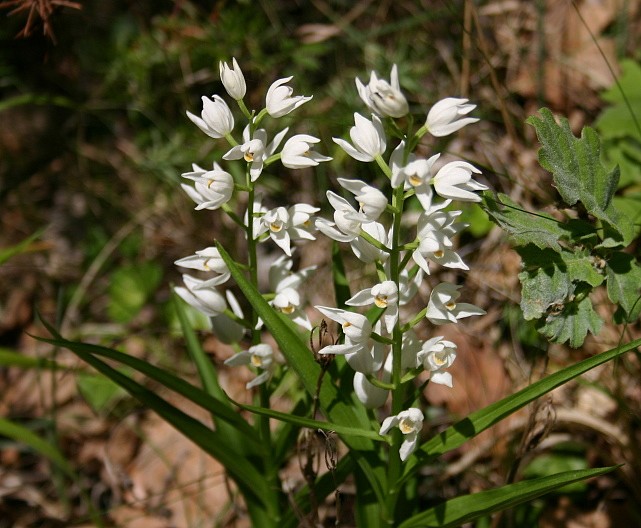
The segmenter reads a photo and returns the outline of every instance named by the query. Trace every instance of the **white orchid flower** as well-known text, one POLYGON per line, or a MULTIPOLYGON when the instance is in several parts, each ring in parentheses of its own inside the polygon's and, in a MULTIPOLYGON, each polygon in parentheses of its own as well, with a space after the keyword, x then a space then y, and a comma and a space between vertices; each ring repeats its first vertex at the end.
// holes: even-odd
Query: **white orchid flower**
POLYGON ((333 138, 333 141, 337 144, 349 155, 358 161, 367 162, 372 161, 378 156, 384 154, 386 147, 386 140, 383 126, 379 118, 374 114, 371 121, 355 112, 354 116, 355 126, 351 127, 350 131, 350 135, 353 145, 340 138, 333 138))
POLYGON ((266 95, 266 109, 271 117, 278 118, 288 114, 308 101, 312 99, 312 96, 307 97, 303 96, 292 96, 293 90, 290 86, 284 86, 294 77, 290 76, 276 81, 269 88, 266 95))
POLYGON ((388 117, 399 118, 404 116, 408 113, 409 109, 408 103, 401 91, 398 76, 398 69, 395 63, 391 69, 390 78, 390 82, 378 78, 376 72, 372 71, 370 77, 370 81, 366 87, 357 77, 355 81, 359 95, 368 108, 375 113, 383 117, 388 117))
MULTIPOLYGON (((344 344, 332 345, 327 346, 320 350, 319 354, 338 354, 345 355, 346 360, 354 371, 370 374, 378 371, 383 363, 385 345, 369 339, 373 330, 371 324, 364 315, 329 307, 314 306, 325 316, 340 324, 345 335, 344 344)), ((374 330, 378 330, 378 323, 374 330)))
POLYGON ((281 152, 281 161, 284 166, 291 169, 300 169, 308 167, 317 166, 320 162, 331 161, 331 157, 324 156, 312 150, 314 144, 319 143, 320 139, 314 137, 306 134, 299 134, 293 136, 286 141, 281 152))
MULTIPOLYGON (((245 334, 245 327, 227 315, 223 313, 210 318, 212 331, 219 341, 228 344, 239 343, 243 338, 245 334)), ((225 295, 229 306, 232 311, 238 318, 243 319, 244 315, 238 301, 231 290, 226 290, 225 295)))
POLYGON ((224 137, 232 131, 234 127, 234 120, 233 115, 226 102, 219 95, 213 95, 213 100, 204 96, 201 98, 203 103, 203 109, 200 117, 193 114, 188 111, 186 112, 189 119, 201 129, 207 135, 215 139, 224 137))
POLYGON ((293 261, 283 255, 271 264, 269 271, 269 284, 272 291, 276 294, 271 304, 282 313, 291 318, 293 322, 306 329, 311 331, 312 326, 307 315, 302 309, 302 304, 300 294, 297 290, 304 281, 308 279, 311 274, 316 268, 315 266, 305 268, 296 272, 291 272, 293 261))
POLYGON ((460 319, 472 316, 481 315, 486 313, 483 309, 468 303, 457 303, 456 301, 461 294, 457 291, 461 287, 450 283, 440 283, 431 292, 427 308, 426 317, 429 321, 436 325, 451 323, 455 323, 460 319))
POLYGON ((340 185, 354 195, 359 205, 359 211, 370 221, 376 221, 385 209, 388 203, 386 196, 381 191, 358 180, 353 180, 342 178, 336 179, 340 185))
MULTIPOLYGON (((389 256, 389 253, 373 245, 362 237, 358 236, 350 241, 350 246, 355 256, 360 260, 366 263, 372 263, 376 261, 386 262, 389 256)), ((376 222, 370 222, 361 225, 361 230, 365 232, 384 246, 389 248, 391 237, 391 228, 388 232, 382 224, 376 222)))
POLYGON ((455 161, 446 164, 439 170, 432 180, 436 192, 440 197, 456 200, 472 202, 480 202, 481 198, 472 191, 480 191, 488 189, 488 187, 479 183, 472 179, 472 174, 480 174, 481 171, 469 163, 462 161, 455 161))
POLYGON ((445 370, 451 366, 456 358, 457 347, 455 343, 443 339, 443 336, 438 336, 425 341, 422 346, 416 357, 416 367, 421 367, 430 372, 430 382, 445 385, 451 388, 453 383, 451 374, 445 370))
POLYGON ((405 438, 400 448, 399 453, 401 460, 405 461, 408 457, 416 448, 418 441, 418 436, 421 431, 424 418, 423 412, 417 408, 410 408, 394 416, 390 416, 383 421, 379 434, 383 435, 387 434, 392 427, 398 426, 405 438))
POLYGON ((319 218, 316 222, 317 229, 327 236, 340 242, 349 242, 355 239, 359 235, 362 225, 371 221, 365 215, 356 211, 348 201, 331 191, 327 191, 326 195, 330 203, 335 210, 334 215, 334 222, 324 219, 319 218))
POLYGON ((174 290, 183 300, 201 312, 208 316, 215 316, 224 312, 227 307, 223 296, 215 289, 216 281, 220 281, 220 278, 204 281, 185 274, 182 276, 185 287, 175 287, 174 290))
POLYGON ((468 104, 468 99, 450 97, 437 102, 430 110, 427 115, 426 124, 427 129, 433 136, 440 137, 449 135, 469 124, 476 123, 479 119, 465 116, 477 106, 473 104, 468 104))
POLYGON ((398 288, 395 282, 391 281, 384 281, 370 288, 363 289, 344 303, 349 306, 365 306, 373 304, 377 307, 385 310, 383 317, 384 325, 388 333, 391 333, 398 319, 398 288))
POLYGON ((259 236, 264 233, 268 233, 270 238, 284 251, 286 255, 291 256, 291 241, 304 239, 312 240, 316 239, 309 231, 308 225, 312 222, 312 215, 319 211, 320 209, 307 204, 297 204, 288 208, 283 207, 279 207, 266 212, 261 218, 261 223, 257 235, 259 236))
POLYGON ((271 372, 270 369, 273 359, 273 351, 270 345, 266 344, 259 344, 251 347, 246 351, 242 351, 227 359, 224 363, 229 366, 233 366, 250 365, 261 372, 252 380, 246 384, 246 389, 250 389, 266 382, 269 378, 271 372))
POLYGON ((232 58, 232 69, 226 63, 221 61, 219 64, 219 74, 224 87, 228 94, 235 100, 240 100, 244 98, 246 91, 246 85, 244 76, 235 58, 232 58))
POLYGON ((182 258, 174 262, 175 265, 187 268, 210 272, 212 271, 220 275, 224 275, 228 280, 230 273, 225 263, 216 247, 209 247, 195 252, 195 254, 187 257, 182 258))
MULTIPOLYGON (((354 372, 353 385, 355 394, 358 399, 365 407, 370 409, 379 408, 383 406, 388 398, 389 390, 378 387, 372 384, 367 378, 366 374, 359 372, 354 372)), ((383 382, 389 382, 390 378, 389 375, 383 378, 383 382)))
POLYGON ((200 167, 196 164, 192 164, 192 171, 184 173, 180 176, 195 182, 193 187, 186 184, 181 184, 181 186, 188 196, 197 204, 195 209, 200 210, 205 209, 214 210, 219 208, 230 200, 233 194, 234 188, 234 181, 232 176, 221 168, 216 162, 213 169, 208 171, 200 167))
POLYGON ((429 210, 432 204, 433 192, 431 184, 432 176, 431 172, 433 165, 441 154, 437 154, 427 159, 416 158, 403 167, 393 172, 392 181, 392 186, 397 187, 403 182, 405 190, 414 189, 415 194, 424 209, 429 210))
POLYGON ((249 137, 249 126, 246 126, 243 132, 244 143, 233 147, 223 155, 223 159, 230 160, 244 159, 248 163, 250 163, 250 173, 251 181, 255 182, 263 171, 265 160, 274 153, 282 141, 288 130, 288 127, 279 132, 269 144, 267 142, 267 132, 263 129, 259 129, 255 131, 252 138, 249 137))

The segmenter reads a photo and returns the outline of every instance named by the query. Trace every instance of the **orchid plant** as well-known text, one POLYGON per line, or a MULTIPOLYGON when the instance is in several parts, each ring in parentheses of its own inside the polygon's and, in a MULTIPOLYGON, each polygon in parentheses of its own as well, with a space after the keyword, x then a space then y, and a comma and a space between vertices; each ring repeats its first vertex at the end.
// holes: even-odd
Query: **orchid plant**
POLYGON ((463 274, 469 268, 456 250, 456 236, 468 226, 459 220, 455 202, 481 202, 481 171, 470 163, 437 152, 425 157, 424 136, 445 137, 479 120, 471 115, 476 106, 464 98, 448 97, 436 102, 415 127, 415 114, 401 89, 398 68, 393 65, 388 82, 372 71, 368 85, 356 78, 356 89, 365 107, 355 114, 348 138, 334 137, 333 142, 354 160, 372 166, 371 181, 337 177, 343 195, 328 189, 327 204, 283 203, 267 208, 269 187, 262 185, 272 169, 307 170, 332 161, 320 139, 305 133, 290 135, 288 126, 278 130, 278 120, 313 100, 311 96, 294 95, 291 77, 279 78, 267 89, 264 108, 250 111, 245 103, 246 81, 235 57, 230 65, 221 61, 219 71, 226 93, 239 109, 236 116, 222 95, 203 97, 200 116, 187 111, 187 117, 210 138, 228 143, 228 150, 210 171, 194 164, 181 187, 199 210, 208 209, 228 216, 242 234, 243 247, 236 258, 218 242, 174 263, 200 275, 183 274, 184 285, 175 287, 176 296, 209 318, 214 335, 235 349, 225 363, 228 367, 250 369, 253 375, 245 388, 255 396, 253 406, 232 400, 221 385, 214 365, 201 350, 182 303, 175 303, 187 344, 201 376, 203 389, 157 367, 115 351, 66 341, 59 337, 55 342, 69 348, 133 394, 222 463, 244 499, 244 508, 254 526, 320 526, 325 498, 334 491, 336 525, 343 515, 340 498, 343 482, 353 474, 356 491, 355 514, 358 526, 454 526, 511 507, 572 482, 612 470, 608 468, 568 472, 451 499, 437 505, 423 504, 418 495, 418 470, 557 386, 640 344, 633 342, 557 372, 435 434, 428 426, 424 390, 427 383, 452 387, 456 381, 449 369, 457 358, 457 345, 446 338, 440 327, 486 313, 482 308, 464 301, 463 274), (332 271, 336 305, 306 307, 304 287, 316 268, 295 269, 295 258, 320 236, 333 240, 332 271), (213 428, 205 426, 100 359, 100 355, 125 364, 212 412, 213 428), (371 272, 371 283, 352 293, 342 262, 347 250, 371 272), (294 487, 284 485, 279 472, 293 454, 299 458, 302 483, 294 487), (440 267, 452 270, 461 281, 444 283, 430 276, 440 267), (285 394, 292 400, 290 413, 272 409, 274 398, 285 394), (269 291, 262 291, 258 272, 265 266, 269 291), (263 254, 277 255, 270 259, 259 258, 258 244, 267 244, 263 254), (240 289, 247 302, 240 303, 230 286, 240 289), (328 472, 321 471, 318 454, 323 452, 328 472), (336 449, 337 435, 345 448, 336 449), (242 171, 228 169, 235 162, 242 171), (330 209, 330 218, 318 213, 330 209))

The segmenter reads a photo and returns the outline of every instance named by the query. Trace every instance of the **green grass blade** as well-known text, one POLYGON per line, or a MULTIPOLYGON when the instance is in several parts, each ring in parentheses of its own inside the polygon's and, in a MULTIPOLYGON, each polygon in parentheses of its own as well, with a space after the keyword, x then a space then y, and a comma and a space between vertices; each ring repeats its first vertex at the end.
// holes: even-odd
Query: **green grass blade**
MULTIPOLYGON (((180 395, 199 406, 217 416, 219 420, 227 423, 242 435, 243 442, 253 444, 255 452, 261 452, 261 445, 255 437, 255 432, 236 411, 215 397, 208 394, 201 389, 164 370, 145 361, 118 351, 97 345, 68 341, 62 338, 52 339, 39 338, 53 345, 66 348, 78 354, 86 354, 102 356, 132 368, 180 395)), ((228 442, 231 447, 238 447, 232 441, 228 442)))
POLYGON ((46 369, 65 370, 67 368, 51 360, 45 358, 29 357, 12 350, 0 346, 0 366, 5 367, 17 367, 25 369, 31 368, 40 369, 46 369))
POLYGON ((414 516, 399 525, 399 528, 455 527, 478 518, 522 504, 571 483, 597 476, 613 471, 617 466, 565 472, 536 479, 524 481, 494 489, 477 493, 454 498, 414 516))
POLYGON ((10 438, 29 447, 38 453, 46 457, 64 472, 69 477, 74 478, 74 473, 69 463, 62 454, 56 447, 25 427, 7 419, 0 417, 0 435, 10 438))
POLYGON ((598 366, 607 362, 629 351, 641 346, 641 338, 629 343, 586 359, 574 365, 569 366, 534 383, 516 393, 471 414, 423 444, 417 452, 420 462, 415 458, 406 464, 403 480, 409 477, 418 467, 420 463, 424 463, 435 457, 439 456, 460 446, 465 442, 545 394, 598 366))
POLYGON ((330 422, 323 422, 312 419, 255 406, 235 402, 237 406, 253 413, 274 418, 280 421, 312 429, 320 429, 334 432, 340 435, 362 437, 384 442, 386 440, 375 431, 346 426, 330 422))
POLYGON ((37 239, 42 233, 45 229, 40 229, 28 237, 17 244, 13 246, 0 250, 0 265, 4 264, 7 261, 14 256, 25 252, 29 250, 29 247, 33 241, 37 239))
MULTIPOLYGON (((297 374, 306 391, 313 397, 316 392, 316 388, 321 370, 319 365, 315 362, 311 353, 306 344, 294 330, 282 320, 280 315, 273 309, 256 289, 246 278, 240 269, 222 246, 216 245, 232 276, 247 299, 260 316, 278 344, 289 365, 297 374)), ((372 429, 364 409, 356 408, 342 397, 337 387, 334 386, 328 376, 324 376, 320 387, 319 396, 320 407, 327 419, 340 425, 355 427, 361 427, 366 430, 372 429)), ((369 438, 346 436, 343 440, 367 477, 379 500, 384 501, 385 468, 377 455, 375 445, 369 438)))
POLYGON ((166 421, 201 448, 220 462, 235 481, 249 500, 256 500, 263 503, 273 497, 274 491, 269 489, 267 482, 261 473, 244 457, 239 457, 236 451, 230 448, 227 440, 217 431, 210 429, 197 420, 185 413, 154 393, 79 347, 75 346, 71 350, 84 361, 125 389, 148 408, 154 411, 166 421))

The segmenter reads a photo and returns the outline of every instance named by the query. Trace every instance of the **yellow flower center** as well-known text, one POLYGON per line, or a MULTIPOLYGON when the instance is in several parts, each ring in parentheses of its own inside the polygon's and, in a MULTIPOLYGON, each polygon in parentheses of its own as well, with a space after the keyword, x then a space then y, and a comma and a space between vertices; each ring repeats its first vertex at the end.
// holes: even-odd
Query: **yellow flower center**
POLYGON ((442 258, 444 255, 444 251, 441 249, 437 249, 433 254, 435 258, 442 258))
POLYGON ((208 264, 210 259, 206 259, 203 264, 203 268, 208 271, 212 270, 211 269, 208 264))
POLYGON ((405 418, 401 420, 399 424, 399 428, 403 434, 408 434, 414 431, 414 423, 410 420, 406 418, 405 418))
POLYGON ((452 300, 451 300, 446 303, 445 302, 445 307, 450 311, 455 309, 456 307, 456 303, 452 300))
POLYGON ((287 315, 289 315, 293 313, 295 309, 295 308, 291 303, 284 307, 282 307, 280 308, 281 312, 287 315))
POLYGON ((375 296, 374 300, 374 304, 379 308, 386 308, 388 304, 388 297, 385 295, 380 294, 375 296))
POLYGON ((257 355, 252 355, 251 358, 251 364, 255 367, 262 367, 263 363, 263 358, 257 355))
POLYGON ((412 174, 409 178, 408 180, 410 184, 411 185, 415 187, 421 185, 419 184, 423 183, 421 178, 416 174, 412 174))
POLYGON ((250 151, 244 153, 244 158, 246 162, 252 162, 254 159, 254 153, 250 151))
POLYGON ((283 227, 283 223, 280 221, 275 221, 270 223, 269 227, 271 232, 277 233, 281 231, 283 227))

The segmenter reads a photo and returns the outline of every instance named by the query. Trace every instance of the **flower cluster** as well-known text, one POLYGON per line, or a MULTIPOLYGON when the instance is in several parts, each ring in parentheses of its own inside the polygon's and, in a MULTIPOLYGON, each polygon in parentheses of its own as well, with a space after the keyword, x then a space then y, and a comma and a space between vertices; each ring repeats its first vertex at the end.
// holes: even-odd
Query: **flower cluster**
MULTIPOLYGON (((439 335, 421 342, 413 328, 424 319, 435 325, 454 323, 463 318, 486 313, 470 303, 458 302, 460 285, 442 282, 432 288, 427 306, 418 314, 407 315, 399 309, 415 296, 421 282, 436 266, 464 270, 469 269, 455 250, 452 238, 467 226, 456 221, 461 212, 450 208, 452 201, 481 201, 475 192, 488 188, 472 178, 481 172, 469 163, 458 160, 442 163, 439 152, 426 159, 412 152, 420 138, 427 133, 437 137, 446 136, 478 120, 467 115, 476 107, 465 99, 447 98, 436 103, 427 114, 425 124, 417 132, 407 131, 388 159, 384 159, 389 143, 384 124, 390 123, 397 132, 403 123, 391 122, 407 115, 410 108, 400 88, 397 66, 393 66, 388 83, 372 71, 368 85, 356 78, 356 87, 371 116, 354 113, 354 125, 349 131, 350 141, 334 137, 334 142, 356 161, 376 164, 390 183, 386 190, 362 181, 339 178, 338 182, 355 200, 356 204, 329 190, 326 194, 334 212, 332 220, 319 218, 316 225, 323 234, 340 242, 348 242, 355 256, 364 262, 376 264, 379 282, 358 292, 345 302, 348 306, 377 308, 368 312, 368 317, 357 312, 324 306, 316 306, 322 315, 338 323, 344 336, 342 343, 329 345, 320 350, 320 354, 342 354, 355 372, 353 383, 356 396, 367 408, 383 407, 390 391, 397 398, 399 387, 423 371, 428 372, 432 383, 452 386, 453 380, 448 370, 456 358, 457 345, 439 335), (403 215, 410 200, 415 198, 422 210, 414 227, 408 225, 410 215, 403 215), (387 225, 382 219, 384 214, 392 215, 387 225)), ((405 439, 399 449, 400 460, 404 460, 415 450, 423 419, 422 410, 412 407, 384 420, 379 434, 386 435, 394 425, 399 427, 405 439)), ((398 409, 400 401, 393 401, 393 408, 398 409)))
MULTIPOLYGON (((265 107, 259 112, 250 112, 245 105, 246 81, 239 65, 234 57, 231 66, 223 62, 219 64, 220 79, 226 92, 237 104, 247 121, 238 139, 234 135, 237 120, 224 98, 217 94, 202 98, 202 110, 199 116, 187 111, 187 116, 200 130, 213 139, 224 139, 230 145, 227 151, 210 171, 194 164, 191 170, 181 176, 193 184, 184 183, 180 186, 196 205, 195 209, 224 210, 245 234, 250 257, 245 265, 256 265, 256 243, 272 240, 285 254, 273 262, 269 271, 269 292, 264 294, 274 308, 308 331, 313 328, 304 310, 299 288, 314 269, 310 267, 294 273, 292 257, 296 240, 315 240, 315 215, 320 209, 309 204, 282 205, 267 209, 261 203, 256 192, 256 185, 264 170, 279 160, 287 169, 302 169, 316 166, 332 159, 313 150, 320 140, 308 134, 296 134, 286 139, 289 129, 285 128, 271 136, 260 124, 267 116, 276 119, 289 114, 312 98, 294 94, 289 84, 293 77, 279 79, 270 86, 265 97, 265 107), (237 182, 232 175, 240 171, 227 172, 223 166, 234 161, 245 165, 245 179, 237 182), (237 202, 247 204, 245 211, 235 211, 229 204, 239 192, 248 193, 248 198, 237 202)), ((246 318, 231 289, 223 293, 218 289, 230 279, 230 273, 218 250, 212 246, 176 261, 176 265, 210 275, 206 279, 183 274, 184 286, 175 287, 176 293, 191 306, 209 317, 212 330, 221 341, 234 345, 238 352, 225 362, 231 366, 248 365, 257 375, 247 385, 247 389, 266 383, 272 374, 274 352, 270 345, 259 342, 263 322, 253 314, 246 318), (247 350, 239 350, 248 333, 252 344, 247 350)))

